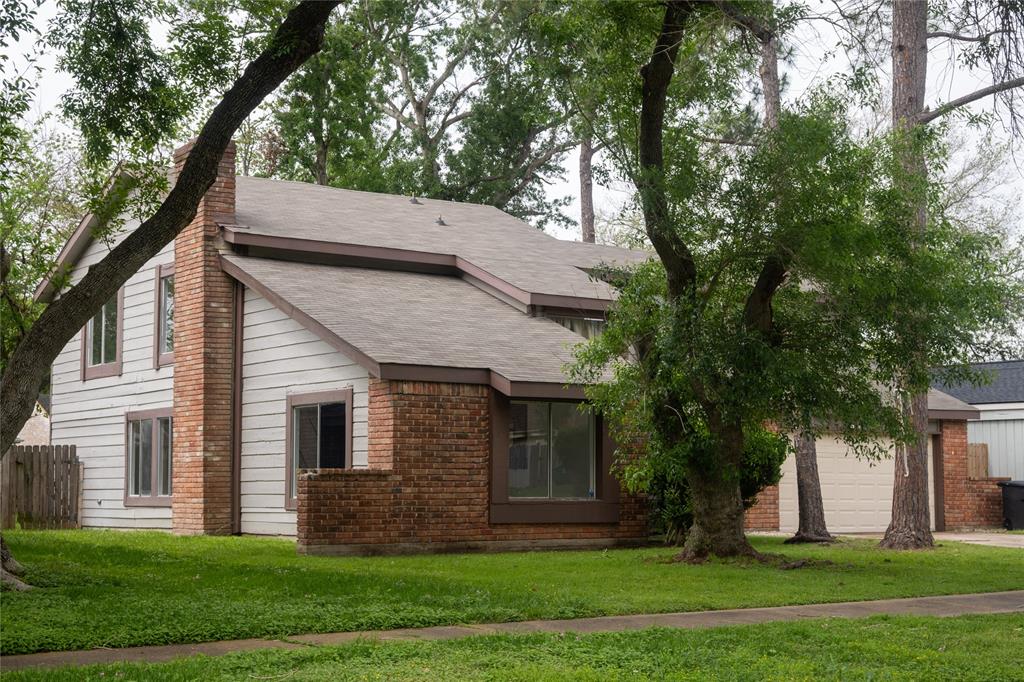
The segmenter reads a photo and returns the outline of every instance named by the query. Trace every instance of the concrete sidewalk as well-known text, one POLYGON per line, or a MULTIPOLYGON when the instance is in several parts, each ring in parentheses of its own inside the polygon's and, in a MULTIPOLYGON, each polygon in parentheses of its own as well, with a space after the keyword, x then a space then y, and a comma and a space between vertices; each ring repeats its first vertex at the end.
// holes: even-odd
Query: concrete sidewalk
POLYGON ((553 633, 588 633, 635 630, 656 627, 693 629, 818 618, 859 618, 882 614, 930 616, 947 616, 1024 612, 1024 590, 1017 591, 809 605, 658 614, 647 614, 560 620, 543 620, 490 624, 443 626, 390 630, 298 635, 282 639, 250 639, 190 644, 56 652, 0 657, 0 670, 7 671, 30 667, 46 667, 124 662, 159 662, 199 654, 211 656, 263 649, 297 649, 309 646, 338 645, 361 639, 387 641, 453 639, 492 634, 553 633))

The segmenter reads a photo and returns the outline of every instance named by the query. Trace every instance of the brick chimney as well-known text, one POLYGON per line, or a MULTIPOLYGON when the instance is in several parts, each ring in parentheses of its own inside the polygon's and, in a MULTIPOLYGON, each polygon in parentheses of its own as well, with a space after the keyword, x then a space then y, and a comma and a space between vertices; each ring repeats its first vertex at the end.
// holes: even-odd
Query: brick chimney
MULTIPOLYGON (((229 534, 233 531, 232 435, 234 282, 220 270, 218 259, 221 242, 218 223, 234 223, 235 203, 235 145, 231 141, 221 160, 216 181, 200 202, 195 218, 175 239, 175 309, 173 407, 173 473, 172 528, 178 534, 229 534)), ((174 151, 175 173, 179 174, 195 141, 174 151)))

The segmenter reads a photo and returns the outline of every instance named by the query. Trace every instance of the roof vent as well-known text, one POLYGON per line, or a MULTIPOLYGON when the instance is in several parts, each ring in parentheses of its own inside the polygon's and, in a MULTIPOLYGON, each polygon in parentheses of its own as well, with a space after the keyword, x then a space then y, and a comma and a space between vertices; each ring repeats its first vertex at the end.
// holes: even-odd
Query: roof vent
POLYGON ((410 200, 409 204, 410 203, 416 205, 421 205, 421 203, 414 195, 410 200))
POLYGON ((444 221, 443 216, 439 215, 435 223, 442 226, 446 226, 448 224, 444 221))

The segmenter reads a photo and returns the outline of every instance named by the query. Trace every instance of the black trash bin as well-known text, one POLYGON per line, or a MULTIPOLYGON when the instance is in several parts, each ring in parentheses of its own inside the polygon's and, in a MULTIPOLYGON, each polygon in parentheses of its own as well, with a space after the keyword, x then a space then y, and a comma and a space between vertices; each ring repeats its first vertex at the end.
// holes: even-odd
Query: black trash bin
POLYGON ((1019 530, 1024 529, 1024 481, 1002 481, 997 484, 1002 487, 1004 526, 1007 530, 1019 530))

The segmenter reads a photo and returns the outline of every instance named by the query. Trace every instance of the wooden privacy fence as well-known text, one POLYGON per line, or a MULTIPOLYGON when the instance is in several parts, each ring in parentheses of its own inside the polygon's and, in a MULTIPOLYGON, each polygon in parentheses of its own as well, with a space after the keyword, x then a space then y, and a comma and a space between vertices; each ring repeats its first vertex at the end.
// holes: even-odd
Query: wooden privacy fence
POLYGON ((46 446, 13 446, 0 464, 0 528, 9 529, 18 524, 23 528, 35 529, 80 528, 83 468, 77 456, 75 445, 50 445, 46 446))
POLYGON ((989 478, 988 443, 969 443, 967 447, 968 476, 971 479, 989 478))

